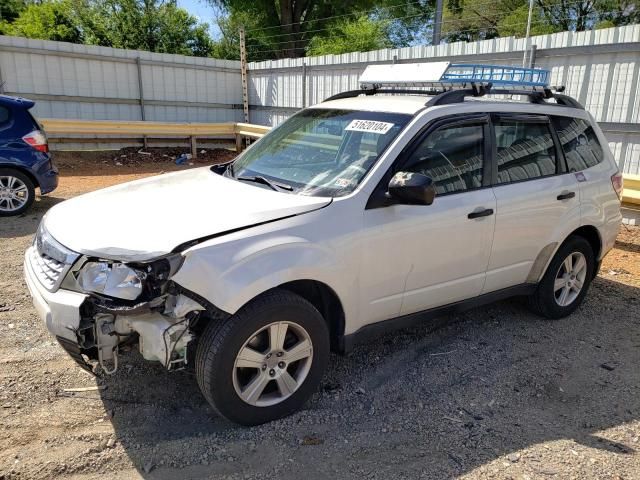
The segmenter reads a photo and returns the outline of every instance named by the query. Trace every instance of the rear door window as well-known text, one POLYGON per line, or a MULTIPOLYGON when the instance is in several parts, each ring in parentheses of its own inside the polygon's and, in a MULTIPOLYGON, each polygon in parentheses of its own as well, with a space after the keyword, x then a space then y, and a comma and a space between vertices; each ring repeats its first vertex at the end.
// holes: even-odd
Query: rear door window
POLYGON ((548 118, 544 116, 526 116, 518 117, 500 116, 494 119, 498 184, 504 184, 546 177, 558 173, 558 163, 555 146, 551 132, 548 118))
POLYGON ((595 166, 603 160, 603 151, 594 130, 590 124, 584 120, 576 118, 558 116, 553 118, 553 123, 555 128, 567 162, 567 167, 570 172, 577 172, 595 166))

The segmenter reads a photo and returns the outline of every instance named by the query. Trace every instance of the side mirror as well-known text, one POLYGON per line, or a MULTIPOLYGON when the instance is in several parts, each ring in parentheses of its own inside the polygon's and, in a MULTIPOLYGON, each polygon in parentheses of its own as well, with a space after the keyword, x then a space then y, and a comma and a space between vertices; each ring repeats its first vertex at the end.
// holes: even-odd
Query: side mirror
POLYGON ((436 193, 433 181, 430 177, 419 173, 401 172, 397 172, 390 181, 388 187, 388 195, 393 198, 404 204, 427 205, 432 205, 436 193))

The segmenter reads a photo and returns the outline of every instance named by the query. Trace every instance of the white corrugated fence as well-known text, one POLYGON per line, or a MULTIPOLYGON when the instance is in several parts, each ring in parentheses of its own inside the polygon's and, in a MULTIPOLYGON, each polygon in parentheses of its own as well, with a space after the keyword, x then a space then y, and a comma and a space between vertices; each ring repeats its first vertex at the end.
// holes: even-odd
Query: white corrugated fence
MULTIPOLYGON (((368 63, 448 61, 464 63, 489 63, 521 65, 523 51, 535 44, 535 66, 551 69, 553 84, 566 85, 568 94, 578 99, 599 120, 622 171, 640 175, 640 24, 585 32, 567 32, 533 37, 528 41, 511 37, 469 43, 461 42, 431 46, 422 46, 325 56, 249 63, 250 122, 271 126, 276 125, 304 106, 315 104, 340 91, 358 88, 358 78, 368 63)), ((143 120, 181 122, 236 122, 242 120, 242 97, 239 62, 136 51, 0 36, 0 82, 5 93, 24 96, 36 100, 35 114, 41 117, 76 119, 115 120, 143 120)))

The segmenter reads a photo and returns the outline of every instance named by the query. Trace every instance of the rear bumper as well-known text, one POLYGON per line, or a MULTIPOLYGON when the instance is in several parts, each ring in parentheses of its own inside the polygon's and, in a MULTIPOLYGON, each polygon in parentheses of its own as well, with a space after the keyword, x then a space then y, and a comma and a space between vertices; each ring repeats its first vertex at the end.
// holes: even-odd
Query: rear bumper
POLYGON ((40 190, 40 193, 44 195, 53 191, 57 188, 58 184, 58 180, 59 174, 57 167, 56 168, 52 161, 47 166, 43 171, 36 172, 36 175, 40 190))

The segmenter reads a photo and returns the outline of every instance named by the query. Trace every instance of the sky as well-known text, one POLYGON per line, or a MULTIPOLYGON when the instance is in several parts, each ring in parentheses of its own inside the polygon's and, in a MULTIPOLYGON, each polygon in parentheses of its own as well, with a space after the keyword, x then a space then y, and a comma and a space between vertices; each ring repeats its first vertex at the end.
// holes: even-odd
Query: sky
POLYGON ((204 22, 209 24, 210 33, 215 39, 220 35, 215 20, 213 7, 204 0, 177 0, 178 6, 185 9, 190 13, 199 19, 200 22, 204 22))

